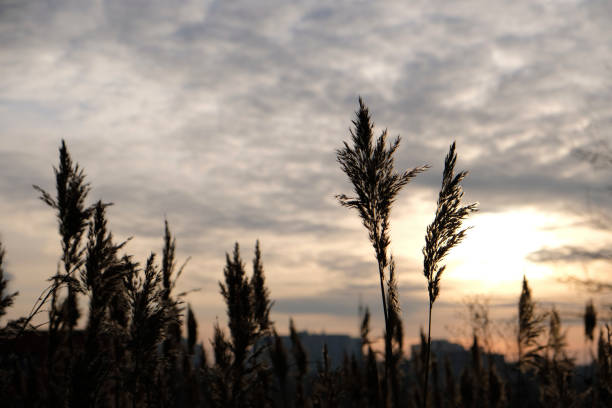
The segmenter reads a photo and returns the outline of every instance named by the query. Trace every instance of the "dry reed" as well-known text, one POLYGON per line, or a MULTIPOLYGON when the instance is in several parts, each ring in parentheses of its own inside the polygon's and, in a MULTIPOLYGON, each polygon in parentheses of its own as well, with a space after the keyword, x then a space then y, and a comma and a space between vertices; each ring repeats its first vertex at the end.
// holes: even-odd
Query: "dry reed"
POLYGON ((429 304, 427 350, 425 370, 423 406, 427 405, 430 350, 431 346, 431 316, 433 304, 439 295, 441 278, 446 266, 440 264, 452 248, 459 244, 465 236, 467 228, 461 229, 462 223, 469 215, 477 210, 477 203, 461 206, 461 201, 463 194, 461 183, 468 173, 464 170, 454 175, 454 170, 457 158, 455 150, 455 143, 453 142, 445 159, 441 189, 439 195, 434 221, 428 226, 425 238, 423 269, 428 284, 429 304))
MULTIPOLYGON (((378 268, 385 326, 385 350, 390 351, 392 347, 391 343, 394 330, 390 325, 390 312, 385 291, 386 275, 390 264, 387 252, 390 242, 390 212, 397 195, 406 184, 419 173, 425 170, 428 166, 417 167, 409 171, 396 172, 394 168, 394 155, 399 147, 400 136, 388 145, 386 129, 374 142, 373 127, 368 109, 359 97, 359 109, 356 113, 357 118, 352 121, 354 128, 350 130, 352 146, 345 142, 342 149, 337 150, 337 161, 353 185, 354 197, 349 197, 343 194, 336 196, 342 206, 356 209, 368 233, 369 239, 374 249, 378 268)), ((390 353, 385 353, 385 383, 383 389, 384 395, 388 397, 388 391, 392 357, 390 353)), ((399 313, 398 309, 393 313, 399 313)))

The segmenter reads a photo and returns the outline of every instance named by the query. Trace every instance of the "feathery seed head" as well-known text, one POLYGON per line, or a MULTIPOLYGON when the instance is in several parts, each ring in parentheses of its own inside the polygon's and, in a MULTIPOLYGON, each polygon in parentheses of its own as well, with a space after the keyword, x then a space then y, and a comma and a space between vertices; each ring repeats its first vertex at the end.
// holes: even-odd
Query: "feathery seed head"
POLYGON ((352 122, 354 126, 350 131, 353 147, 345 142, 342 149, 337 150, 337 160, 343 171, 348 177, 353 186, 355 197, 349 197, 343 194, 336 196, 342 206, 357 209, 364 225, 368 231, 370 240, 374 246, 379 263, 384 267, 387 265, 386 250, 389 244, 389 217, 392 205, 401 188, 419 173, 425 170, 429 166, 423 166, 399 173, 394 170, 394 153, 398 149, 400 141, 399 136, 391 143, 387 145, 387 132, 383 131, 377 140, 373 140, 373 127, 368 109, 359 97, 360 110, 356 113, 357 118, 352 122))
POLYGON ((546 316, 545 314, 537 312, 535 302, 532 300, 531 293, 526 277, 524 275, 522 286, 522 291, 519 299, 518 312, 518 332, 519 368, 526 361, 531 359, 536 351, 540 349, 538 342, 538 338, 544 329, 543 322, 546 316))
POLYGON ((594 338, 594 330, 597 324, 597 313, 592 300, 589 300, 585 308, 584 320, 585 332, 586 337, 592 342, 594 338))
POLYGON ((269 317, 270 311, 273 303, 269 299, 269 291, 265 285, 265 278, 260 248, 259 240, 256 240, 255 253, 253 261, 253 274, 251 279, 253 311, 255 319, 261 332, 268 330, 271 324, 269 317))
POLYGON ((188 304, 187 322, 188 340, 188 350, 189 354, 193 354, 195 344, 197 340, 197 334, 198 328, 197 321, 194 314, 190 304, 188 304))
POLYGON ((439 295, 441 277, 445 269, 445 265, 439 265, 450 250, 462 241, 468 228, 461 229, 462 222, 472 213, 477 211, 477 204, 473 203, 465 206, 461 206, 461 201, 463 194, 461 183, 467 175, 467 171, 462 171, 455 175, 454 170, 457 158, 455 150, 455 142, 453 142, 446 157, 441 188, 438 199, 436 212, 434 220, 427 228, 423 251, 424 259, 424 274, 427 279, 430 303, 434 302, 439 295))
POLYGON ((18 295, 18 291, 11 294, 6 294, 4 293, 8 284, 8 282, 4 277, 3 260, 5 253, 4 249, 0 241, 0 318, 6 313, 6 309, 12 305, 14 301, 14 298, 18 295))

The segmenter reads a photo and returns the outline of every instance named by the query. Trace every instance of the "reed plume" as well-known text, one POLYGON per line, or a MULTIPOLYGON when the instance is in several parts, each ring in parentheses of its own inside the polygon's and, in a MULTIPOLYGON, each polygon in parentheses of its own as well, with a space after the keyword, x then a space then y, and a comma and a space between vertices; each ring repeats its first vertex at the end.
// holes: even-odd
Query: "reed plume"
POLYGON ((241 406, 244 396, 242 392, 246 359, 248 355, 248 348, 253 344, 255 337, 256 324, 253 318, 251 287, 244 268, 244 264, 240 256, 238 243, 236 242, 232 256, 226 253, 226 265, 224 271, 225 283, 220 283, 221 293, 225 299, 227 306, 228 323, 230 331, 231 341, 234 360, 232 365, 233 377, 232 398, 236 405, 241 406))
POLYGON ((187 324, 188 340, 187 344, 188 354, 191 355, 194 353, 194 348, 197 340, 198 332, 198 326, 197 321, 193 312, 191 305, 188 304, 187 313, 187 324))
POLYGON ((0 242, 0 318, 6 314, 6 309, 12 306, 14 299, 18 294, 18 291, 11 294, 5 292, 7 288, 8 282, 4 275, 5 273, 3 265, 5 251, 3 247, 2 242, 0 242))
POLYGON ((82 292, 89 295, 89 316, 87 325, 84 352, 79 358, 74 369, 77 374, 73 376, 72 393, 73 404, 77 406, 97 406, 103 396, 108 378, 113 368, 114 362, 111 357, 111 351, 108 345, 110 338, 118 337, 117 328, 111 322, 109 314, 111 303, 115 298, 115 294, 121 290, 124 277, 128 270, 127 265, 118 255, 118 251, 124 246, 125 242, 118 245, 114 245, 112 235, 107 229, 105 210, 108 205, 98 201, 94 207, 92 219, 89 224, 88 241, 86 247, 86 254, 84 266, 80 272, 80 287, 82 292))
POLYGON ((89 225, 88 244, 87 242, 85 264, 80 274, 82 290, 90 295, 90 308, 88 324, 88 335, 96 337, 107 314, 115 293, 119 291, 127 270, 125 262, 118 255, 119 250, 123 248, 126 242, 117 245, 113 244, 113 236, 107 229, 107 222, 105 214, 105 210, 108 205, 99 201, 94 205, 93 218, 89 225))
POLYGON ((176 402, 172 396, 179 393, 177 381, 171 381, 181 369, 180 365, 181 361, 180 356, 183 350, 181 343, 182 319, 182 297, 185 293, 175 295, 174 292, 179 278, 187 265, 189 258, 178 268, 176 261, 176 239, 170 229, 168 221, 164 219, 164 233, 161 266, 160 270, 162 278, 162 305, 166 318, 166 326, 164 330, 163 352, 164 356, 163 371, 160 375, 160 388, 165 405, 174 406, 176 402))
POLYGON ((546 351, 544 357, 540 356, 535 360, 541 380, 540 394, 540 398, 543 404, 552 406, 563 407, 572 407, 577 406, 577 395, 571 387, 574 368, 574 363, 567 355, 565 351, 566 345, 566 335, 561 328, 561 322, 559 314, 554 306, 549 316, 548 339, 545 348, 546 351))
POLYGON ((163 277, 160 270, 155 264, 155 255, 151 254, 147 259, 144 270, 140 271, 137 264, 132 263, 128 265, 129 272, 124 280, 129 298, 131 314, 127 349, 130 353, 131 359, 128 388, 132 390, 133 401, 141 401, 144 395, 147 405, 160 396, 156 394, 160 391, 155 385, 160 368, 161 358, 157 349, 162 345, 169 317, 164 308, 163 301, 164 290, 162 284, 163 277))
POLYGON ((592 300, 589 300, 585 307, 584 322, 585 331, 585 335, 588 340, 592 342, 594 339, 594 331, 597 325, 597 313, 592 300))
POLYGON ((62 250, 61 261, 63 272, 58 264, 56 274, 49 279, 50 284, 37 299, 28 316, 24 319, 19 333, 23 334, 33 318, 49 300, 48 347, 47 370, 49 374, 49 406, 61 406, 67 403, 70 378, 69 366, 73 363, 73 355, 68 351, 72 344, 72 334, 80 315, 78 305, 77 294, 80 290, 79 280, 75 276, 84 263, 81 241, 93 208, 85 206, 85 201, 91 187, 85 181, 85 174, 78 164, 74 164, 63 139, 59 151, 59 166, 53 168, 56 181, 56 193, 55 197, 38 186, 33 186, 39 193, 42 201, 56 211, 62 250), (67 287, 67 294, 61 304, 57 303, 59 292, 63 287, 67 287), (64 336, 63 331, 67 331, 67 345, 64 336), (59 355, 62 351, 66 355, 59 355))
POLYGON ((255 253, 253 261, 253 274, 251 279, 252 295, 252 299, 254 318, 259 327, 259 332, 267 332, 272 322, 268 319, 273 302, 269 298, 270 296, 269 291, 265 285, 265 278, 262 260, 259 240, 256 240, 255 253))
POLYGON ((176 249, 176 238, 172 235, 167 219, 164 222, 164 232, 161 269, 162 283, 162 305, 168 317, 167 321, 168 325, 165 329, 166 334, 164 344, 164 351, 166 358, 170 360, 171 365, 175 364, 176 354, 177 354, 181 337, 181 320, 182 302, 181 297, 186 294, 184 292, 174 296, 173 291, 176 287, 179 278, 183 272, 189 260, 189 258, 177 269, 175 257, 176 249))
POLYGON ((554 360, 558 360, 566 357, 564 349, 566 348, 567 344, 566 337, 566 333, 562 332, 560 316, 554 305, 551 312, 549 315, 549 324, 547 348, 548 351, 552 352, 551 358, 554 360))
MULTIPOLYGON (((35 184, 33 188, 41 193, 40 199, 57 212, 58 223, 62 246, 62 260, 64 268, 64 272, 51 278, 53 282, 50 294, 56 297, 56 292, 63 283, 67 284, 68 292, 63 312, 62 321, 71 332, 76 324, 80 314, 77 303, 78 282, 73 276, 83 263, 81 245, 81 240, 93 208, 85 206, 85 200, 90 190, 89 183, 85 183, 85 174, 78 164, 74 164, 63 139, 59 150, 60 156, 58 169, 54 167, 56 182, 56 198, 35 184)), ((48 294, 39 305, 34 314, 48 298, 48 294)), ((53 304, 51 313, 55 313, 53 304)))
POLYGON ((445 160, 441 189, 438 197, 436 213, 434 220, 427 228, 425 239, 425 245, 423 249, 424 261, 424 273, 428 284, 429 306, 427 352, 425 370, 425 382, 423 404, 425 408, 427 401, 430 352, 431 344, 431 317, 432 307, 440 292, 440 281, 446 266, 440 264, 452 248, 459 244, 465 236, 467 228, 461 229, 462 223, 469 215, 477 210, 477 203, 461 206, 461 201, 463 194, 461 183, 468 173, 467 171, 461 171, 455 175, 454 170, 457 158, 455 147, 455 142, 452 142, 445 160))
MULTIPOLYGON (((344 207, 356 209, 368 233, 369 239, 374 249, 378 267, 386 336, 385 335, 386 351, 391 349, 391 339, 392 331, 389 320, 389 311, 385 289, 386 274, 389 264, 387 252, 390 242, 390 214, 392 205, 401 189, 413 178, 418 174, 428 168, 428 166, 417 167, 409 171, 396 172, 394 168, 394 155, 399 147, 400 139, 399 135, 392 143, 387 144, 387 133, 386 129, 374 142, 373 137, 373 126, 368 109, 359 97, 359 110, 356 114, 356 119, 352 121, 354 128, 350 130, 352 146, 344 141, 344 147, 336 151, 338 162, 352 184, 355 196, 349 197, 343 194, 335 196, 344 207)), ((386 374, 385 381, 389 376, 391 356, 386 354, 385 359, 386 374)), ((388 382, 383 389, 387 395, 388 382)))
POLYGON ((532 300, 531 291, 525 276, 523 277, 522 290, 519 300, 518 317, 518 359, 519 371, 522 371, 528 363, 532 362, 533 358, 537 356, 537 353, 543 349, 543 346, 539 345, 537 340, 544 330, 543 322, 545 318, 545 314, 538 312, 534 301, 532 300))
MULTIPOLYGON (((259 243, 255 245, 254 270, 250 280, 246 275, 245 266, 241 258, 238 242, 236 243, 232 255, 226 254, 226 264, 224 270, 224 282, 219 282, 220 291, 226 303, 230 340, 226 340, 219 328, 214 346, 220 350, 226 349, 225 344, 229 344, 230 358, 229 389, 221 389, 230 400, 224 400, 217 395, 215 399, 236 407, 247 406, 253 396, 261 391, 262 387, 267 387, 268 381, 265 364, 259 357, 268 345, 259 341, 265 336, 269 334, 273 328, 269 318, 271 303, 269 299, 269 292, 265 285, 265 279, 259 243)), ((219 367, 214 372, 225 375, 225 368, 219 367)))
POLYGON ((533 365, 533 363, 538 357, 538 352, 544 348, 538 344, 538 339, 544 329, 543 322, 545 315, 538 312, 534 301, 532 300, 531 293, 526 277, 523 276, 522 291, 519 299, 518 310, 518 332, 517 336, 518 356, 518 361, 517 365, 518 371, 518 388, 517 386, 518 401, 520 404, 524 394, 523 385, 524 387, 522 374, 528 365, 533 365))
POLYGON ((360 316, 362 316, 361 321, 360 327, 361 351, 362 357, 366 355, 367 348, 371 343, 369 338, 370 330, 370 312, 368 306, 364 307, 366 308, 360 309, 360 316))

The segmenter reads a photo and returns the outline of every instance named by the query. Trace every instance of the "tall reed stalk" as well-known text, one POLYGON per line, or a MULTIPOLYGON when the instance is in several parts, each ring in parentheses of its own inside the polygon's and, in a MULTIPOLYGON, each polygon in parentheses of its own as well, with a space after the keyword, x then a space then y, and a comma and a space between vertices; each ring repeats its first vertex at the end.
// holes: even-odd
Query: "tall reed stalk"
POLYGON ((38 186, 32 186, 41 194, 40 199, 56 211, 61 240, 63 273, 58 265, 56 274, 49 279, 51 283, 38 298, 28 316, 24 319, 19 334, 23 334, 33 318, 38 314, 45 303, 50 300, 48 331, 48 351, 47 366, 50 392, 49 406, 63 406, 69 398, 70 367, 74 357, 69 351, 72 345, 72 333, 80 315, 77 302, 77 294, 80 290, 79 281, 75 276, 84 263, 82 237, 87 227, 92 211, 92 207, 86 207, 85 202, 90 186, 85 181, 85 174, 78 164, 74 164, 63 139, 59 151, 59 165, 54 170, 56 181, 56 193, 55 197, 38 186), (58 306, 58 293, 65 285, 67 294, 62 304, 58 306), (67 347, 62 348, 64 337, 67 337, 67 347))
MULTIPOLYGON (((345 142, 343 148, 337 150, 337 161, 353 185, 354 197, 349 197, 343 194, 336 196, 342 206, 357 210, 374 249, 377 261, 385 326, 385 350, 392 350, 391 344, 394 331, 390 323, 390 312, 385 291, 386 272, 390 264, 387 252, 390 242, 390 215, 391 207, 401 189, 416 175, 429 167, 423 166, 399 173, 394 170, 394 154, 399 147, 400 139, 399 135, 392 143, 387 144, 387 133, 386 129, 374 142, 373 137, 373 126, 368 109, 359 97, 359 110, 356 114, 356 119, 352 121, 354 128, 350 130, 352 146, 345 142)), ((386 351, 385 356, 385 385, 383 391, 387 399, 392 356, 386 351)))
POLYGON ((462 221, 477 210, 477 204, 473 203, 465 206, 461 206, 461 201, 463 194, 461 183, 467 175, 467 171, 462 171, 455 175, 454 170, 457 158, 455 150, 455 145, 453 141, 445 160, 441 189, 439 195, 436 212, 434 220, 427 228, 423 251, 424 259, 424 274, 428 283, 429 304, 428 323, 427 350, 425 369, 423 407, 427 406, 429 367, 431 343, 431 323, 432 307, 440 292, 440 280, 447 265, 439 265, 451 249, 460 243, 464 238, 467 228, 461 229, 462 221))
POLYGON ((257 240, 253 265, 254 270, 250 280, 246 273, 245 266, 241 257, 238 243, 235 244, 232 255, 226 253, 226 265, 224 269, 224 282, 218 282, 227 308, 229 338, 227 338, 217 323, 213 345, 215 356, 215 365, 213 369, 213 389, 211 395, 211 405, 241 407, 249 406, 253 399, 267 387, 267 372, 260 356, 266 349, 260 345, 264 337, 273 334, 273 323, 268 319, 272 303, 269 298, 269 291, 266 285, 259 243, 257 240))
POLYGON ((117 328, 112 322, 109 311, 115 294, 119 292, 123 284, 124 277, 128 270, 128 266, 118 255, 118 251, 123 248, 126 242, 114 245, 112 233, 108 230, 105 209, 108 205, 98 201, 95 205, 92 218, 89 224, 88 236, 85 254, 85 263, 80 272, 80 284, 82 292, 89 295, 89 315, 85 333, 85 343, 83 352, 78 358, 74 369, 76 374, 72 377, 72 387, 71 396, 73 406, 98 406, 103 395, 111 373, 117 369, 108 343, 110 339, 116 336, 117 328))
POLYGON ((8 282, 4 275, 3 262, 5 252, 1 241, 0 244, 0 318, 6 314, 6 309, 13 305, 14 299, 18 294, 18 291, 11 294, 5 292, 8 285, 8 282))
POLYGON ((517 381, 518 389, 518 400, 520 404, 524 394, 522 373, 525 369, 528 363, 532 362, 539 357, 538 354, 544 347, 539 344, 538 340, 544 329, 543 323, 546 315, 537 311, 535 302, 532 300, 531 291, 526 278, 524 275, 522 285, 522 289, 518 306, 518 332, 517 337, 518 359, 517 367, 518 369, 518 377, 517 381))
POLYGON ((48 280, 52 282, 43 292, 36 301, 27 317, 23 319, 20 334, 24 332, 33 318, 38 314, 44 304, 51 298, 51 306, 49 312, 49 321, 50 335, 53 331, 54 322, 60 323, 66 321, 69 328, 73 328, 78 318, 78 310, 76 302, 76 293, 78 289, 78 282, 74 277, 75 272, 83 265, 81 242, 82 236, 88 224, 89 217, 93 211, 92 207, 85 207, 85 199, 90 190, 89 183, 85 183, 85 174, 78 164, 73 165, 71 157, 63 139, 59 151, 59 166, 53 168, 56 180, 56 198, 37 185, 33 185, 34 189, 41 193, 40 199, 49 206, 57 211, 58 224, 62 247, 62 261, 64 268, 63 274, 59 271, 48 280), (67 312, 65 316, 61 316, 56 303, 57 292, 63 283, 68 285, 68 296, 66 300, 67 312))

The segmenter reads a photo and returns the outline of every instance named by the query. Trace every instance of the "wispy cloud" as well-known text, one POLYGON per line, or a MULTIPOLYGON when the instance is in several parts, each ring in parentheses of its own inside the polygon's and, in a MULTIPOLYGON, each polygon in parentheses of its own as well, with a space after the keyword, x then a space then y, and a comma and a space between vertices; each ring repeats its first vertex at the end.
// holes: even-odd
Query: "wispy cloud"
MULTIPOLYGON (((75 159, 83 165, 93 186, 92 197, 116 203, 111 211, 112 227, 121 236, 136 236, 138 250, 159 239, 163 217, 168 216, 185 253, 194 257, 190 273, 206 276, 211 288, 220 275, 224 253, 235 239, 246 245, 260 237, 278 290, 289 288, 289 272, 312 277, 304 283, 308 296, 276 305, 294 311, 326 291, 316 288, 325 273, 368 279, 368 258, 354 258, 354 247, 370 250, 354 216, 340 209, 332 196, 348 187, 336 163, 334 151, 347 136, 358 93, 370 104, 375 122, 404 137, 397 165, 403 169, 430 162, 434 168, 414 182, 396 205, 411 207, 439 185, 441 160, 450 142, 457 139, 461 166, 472 170, 464 186, 469 198, 480 202, 482 211, 500 211, 520 205, 541 209, 565 210, 585 200, 585 187, 602 190, 610 178, 577 158, 571 152, 609 134, 612 129, 610 102, 612 55, 609 50, 611 6, 605 1, 511 2, 395 2, 375 3, 339 1, 323 6, 316 2, 266 2, 182 1, 172 5, 162 1, 102 1, 87 3, 67 1, 4 1, 0 7, 0 162, 2 207, 14 209, 0 218, 11 264, 28 272, 11 271, 17 287, 43 281, 49 269, 13 257, 17 249, 7 231, 17 234, 14 242, 26 242, 27 223, 53 215, 37 204, 31 183, 52 189, 51 171, 60 138, 66 138, 75 159)), ((34 225, 51 237, 55 229, 51 221, 34 225)), ((35 289, 23 292, 18 301, 25 306, 35 295, 35 289)), ((420 265, 419 252, 406 257, 404 265, 420 265)), ((329 313, 349 313, 339 305, 329 303, 329 313)), ((611 202, 599 199, 596 209, 607 211, 611 202)), ((46 259, 53 250, 53 243, 46 243, 46 259)), ((410 291, 400 293, 412 302, 410 291)))
POLYGON ((545 248, 537 251, 530 254, 528 258, 529 259, 535 262, 580 262, 600 260, 608 261, 612 260, 612 250, 608 248, 597 250, 590 250, 580 247, 565 246, 567 247, 549 249, 545 248))

